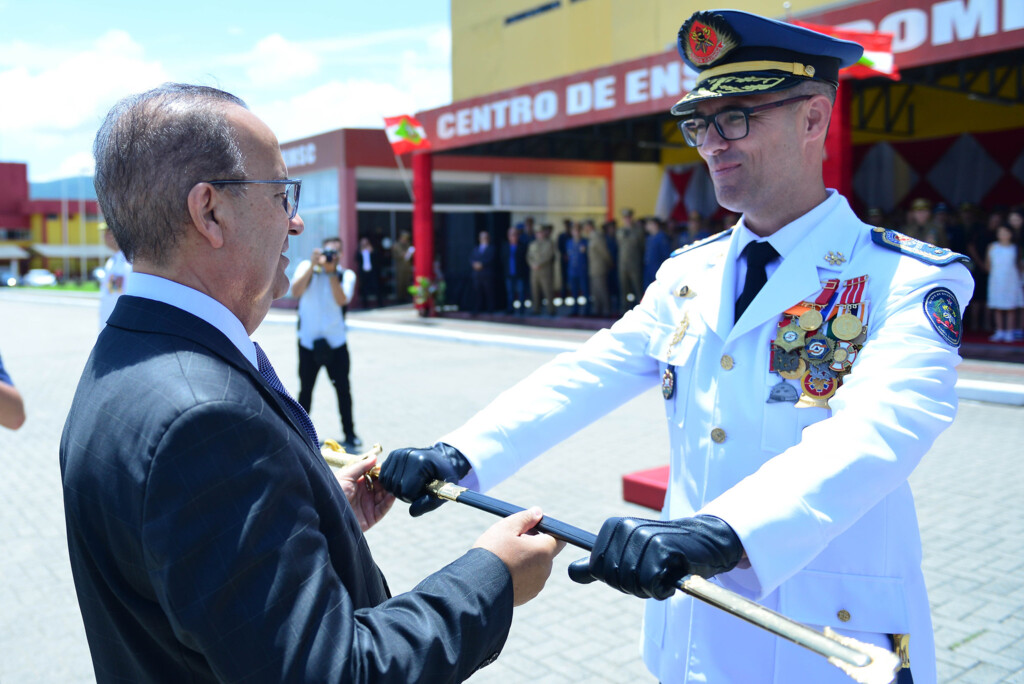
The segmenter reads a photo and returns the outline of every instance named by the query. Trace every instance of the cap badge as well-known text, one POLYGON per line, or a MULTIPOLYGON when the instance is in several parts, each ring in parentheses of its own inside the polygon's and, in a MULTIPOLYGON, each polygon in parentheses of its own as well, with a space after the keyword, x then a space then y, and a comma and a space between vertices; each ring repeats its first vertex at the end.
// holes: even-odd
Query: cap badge
POLYGON ((683 31, 685 35, 684 48, 688 59, 699 67, 710 65, 723 57, 737 45, 735 36, 727 23, 719 16, 709 12, 698 12, 691 17, 683 27, 683 31))

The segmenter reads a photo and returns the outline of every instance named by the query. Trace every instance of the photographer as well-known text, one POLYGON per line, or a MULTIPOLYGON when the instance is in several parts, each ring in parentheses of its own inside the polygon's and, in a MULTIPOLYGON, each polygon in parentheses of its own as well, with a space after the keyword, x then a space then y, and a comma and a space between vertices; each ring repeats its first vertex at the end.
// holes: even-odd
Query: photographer
POLYGON ((292 295, 299 300, 298 348, 300 388, 298 402, 308 413, 311 407, 313 388, 320 368, 325 367, 337 394, 338 406, 345 437, 342 445, 350 451, 363 443, 354 432, 349 376, 350 359, 346 342, 347 334, 342 307, 346 306, 354 295, 357 274, 341 265, 343 253, 341 239, 329 236, 323 242, 323 248, 314 248, 311 260, 302 261, 297 267, 291 283, 292 295))

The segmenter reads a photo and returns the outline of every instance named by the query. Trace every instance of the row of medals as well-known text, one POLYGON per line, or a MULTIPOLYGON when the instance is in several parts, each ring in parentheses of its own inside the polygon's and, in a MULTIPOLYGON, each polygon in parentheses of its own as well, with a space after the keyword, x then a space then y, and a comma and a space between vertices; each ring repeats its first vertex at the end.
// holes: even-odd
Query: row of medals
POLYGON ((813 308, 797 315, 786 313, 782 314, 776 339, 772 342, 770 370, 782 378, 770 391, 768 403, 785 402, 801 408, 829 408, 828 401, 842 383, 843 377, 848 374, 866 337, 866 328, 858 316, 845 311, 826 322, 819 310, 813 308), (786 380, 799 380, 800 391, 792 384, 786 380))

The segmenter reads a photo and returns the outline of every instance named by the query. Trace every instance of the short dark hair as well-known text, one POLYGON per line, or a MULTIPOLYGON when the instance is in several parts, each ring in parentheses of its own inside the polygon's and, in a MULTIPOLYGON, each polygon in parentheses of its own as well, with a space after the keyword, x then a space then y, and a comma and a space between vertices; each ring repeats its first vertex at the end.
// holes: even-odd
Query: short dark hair
MULTIPOLYGON (((226 106, 235 105, 248 109, 246 103, 232 94, 210 87, 167 82, 157 88, 121 99, 108 113, 95 138, 93 150, 96 161, 94 181, 99 203, 107 223, 128 261, 141 257, 160 265, 167 262, 174 246, 184 234, 189 218, 187 196, 196 183, 208 180, 245 179, 244 158, 233 127, 226 119, 226 106)), ((244 193, 244 186, 224 186, 228 192, 244 193)))
POLYGON ((338 236, 326 236, 322 242, 322 246, 326 246, 328 243, 335 242, 339 243, 339 249, 343 249, 343 243, 342 239, 338 236))

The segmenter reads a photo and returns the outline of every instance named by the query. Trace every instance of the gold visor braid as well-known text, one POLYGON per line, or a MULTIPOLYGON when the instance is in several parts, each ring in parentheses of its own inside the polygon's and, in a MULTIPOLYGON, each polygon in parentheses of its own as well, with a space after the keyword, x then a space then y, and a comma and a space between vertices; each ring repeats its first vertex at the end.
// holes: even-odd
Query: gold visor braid
POLYGON ((726 64, 701 71, 695 83, 699 84, 710 78, 741 72, 780 71, 804 77, 813 78, 815 71, 814 66, 795 62, 784 62, 765 60, 758 60, 726 64))

